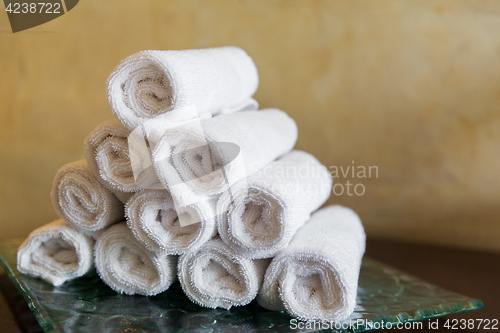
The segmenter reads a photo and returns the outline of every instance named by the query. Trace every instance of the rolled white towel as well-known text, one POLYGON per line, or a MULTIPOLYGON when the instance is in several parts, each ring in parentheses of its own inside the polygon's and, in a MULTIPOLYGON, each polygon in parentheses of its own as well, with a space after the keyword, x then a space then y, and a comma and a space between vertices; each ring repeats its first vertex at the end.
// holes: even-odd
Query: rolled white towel
POLYGON ((156 174, 180 206, 184 206, 204 199, 208 196, 217 196, 239 181, 256 172, 278 157, 290 151, 294 146, 297 139, 297 128, 295 122, 285 112, 275 109, 268 109, 259 111, 247 111, 221 115, 210 119, 203 119, 198 122, 169 129, 161 138, 154 151, 153 158, 156 174))
POLYGON ((237 256, 229 247, 216 237, 206 243, 196 251, 189 252, 179 257, 178 272, 179 281, 186 295, 194 302, 204 307, 213 308, 219 307, 228 309, 234 306, 240 306, 248 304, 255 298, 262 283, 265 271, 270 261, 269 259, 253 260, 237 256))
POLYGON ((140 191, 140 187, 136 184, 131 164, 129 152, 128 138, 130 131, 121 125, 118 121, 113 119, 104 122, 97 126, 87 137, 84 142, 85 157, 90 168, 103 184, 125 203, 132 194, 126 195, 130 192, 140 191))
POLYGON ((137 239, 149 249, 155 251, 161 250, 171 254, 181 254, 189 251, 193 251, 201 246, 216 234, 215 217, 215 203, 207 202, 202 202, 177 209, 170 194, 167 190, 146 190, 137 193, 130 199, 126 206, 127 223, 137 239), (187 219, 184 223, 181 223, 183 219, 187 219))
MULTIPOLYGON (((200 114, 207 113, 214 114, 239 110, 248 107, 257 108, 256 102, 250 98, 258 88, 258 74, 254 63, 244 50, 237 47, 219 47, 215 48, 176 51, 155 51, 149 50, 136 53, 125 59, 114 71, 108 79, 108 99, 112 111, 121 123, 132 129, 149 119, 189 105, 194 105, 200 114)), ((183 118, 182 114, 172 113, 172 122, 183 118)))
POLYGON ((19 248, 17 255, 17 267, 19 272, 36 277, 40 277, 55 286, 60 285, 66 281, 82 276, 90 270, 93 266, 93 252, 94 240, 90 237, 84 235, 68 225, 62 220, 56 220, 37 229, 32 232, 19 248))
POLYGON ((238 253, 249 258, 270 258, 287 246, 294 234, 310 217, 311 213, 318 209, 328 199, 332 186, 332 179, 327 169, 312 155, 302 151, 295 150, 271 163, 247 179, 247 189, 242 186, 236 186, 237 190, 223 193, 217 203, 217 227, 221 239, 238 253))
POLYGON ((136 294, 150 296, 156 295, 168 289, 172 283, 176 280, 176 272, 177 256, 168 255, 164 252, 155 252, 147 250, 138 240, 137 241, 125 222, 112 226, 99 237, 95 245, 94 251, 96 268, 102 280, 110 287, 117 292, 132 295, 136 294))
POLYGON ((292 315, 303 320, 343 320, 353 312, 356 300, 358 280, 361 263, 365 248, 365 233, 361 222, 356 213, 349 209, 341 206, 330 206, 314 213, 309 221, 297 231, 287 248, 273 259, 266 272, 265 279, 257 300, 260 305, 271 310, 286 310, 292 315))
POLYGON ((51 194, 52 203, 57 214, 66 222, 87 235, 91 235, 98 231, 103 229, 108 226, 124 219, 124 207, 122 202, 112 193, 99 182, 90 169, 85 160, 81 160, 72 163, 66 164, 58 170, 54 179, 51 194))

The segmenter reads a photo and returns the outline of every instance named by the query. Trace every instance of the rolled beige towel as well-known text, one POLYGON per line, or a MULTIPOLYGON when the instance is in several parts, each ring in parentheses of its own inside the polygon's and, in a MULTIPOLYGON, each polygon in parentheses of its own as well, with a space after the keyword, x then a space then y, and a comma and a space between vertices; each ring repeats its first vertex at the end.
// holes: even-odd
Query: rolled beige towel
POLYGON ((177 277, 176 272, 177 256, 169 255, 164 252, 156 252, 150 251, 137 241, 125 222, 112 226, 100 235, 95 245, 95 266, 102 280, 110 287, 117 292, 132 295, 136 294, 150 296, 156 295, 168 289, 177 277))
POLYGON ((120 122, 131 129, 158 115, 167 115, 172 122, 185 118, 183 114, 177 114, 173 111, 192 105, 196 107, 200 114, 214 114, 232 112, 247 108, 258 109, 258 104, 251 97, 258 88, 258 75, 256 67, 251 58, 240 47, 223 47, 175 51, 164 51, 148 50, 136 53, 123 60, 108 79, 108 99, 112 111, 120 122))
POLYGON ((97 126, 87 137, 84 141, 84 145, 85 157, 90 168, 103 184, 125 202, 131 195, 126 196, 126 193, 134 192, 140 190, 140 186, 136 184, 130 160, 128 138, 130 131, 121 125, 118 121, 113 119, 104 122, 97 126))
POLYGON ((93 252, 94 240, 90 237, 83 234, 68 225, 62 220, 57 220, 52 222, 34 230, 22 244, 19 249, 17 255, 17 267, 19 272, 33 276, 42 278, 56 287, 69 280, 83 276, 86 273, 93 267, 93 252))
POLYGON ((124 207, 118 198, 105 187, 94 175, 88 166, 86 160, 80 160, 63 166, 57 172, 53 182, 53 186, 51 194, 52 203, 57 214, 66 222, 77 229, 89 235, 91 235, 115 223, 124 219, 124 207))
POLYGON ((324 204, 330 195, 332 187, 332 179, 327 169, 314 156, 302 151, 295 150, 272 162, 255 174, 245 179, 246 186, 237 186, 238 190, 223 193, 218 200, 217 209, 217 227, 221 239, 238 253, 242 255, 253 259, 273 257, 287 246, 295 233, 310 217, 311 213, 324 204))
POLYGON ((261 259, 253 260, 235 255, 233 251, 217 237, 206 243, 196 251, 189 252, 179 257, 178 276, 182 287, 187 296, 194 302, 204 307, 213 308, 219 307, 228 309, 234 306, 242 306, 248 304, 256 297, 263 280, 266 269, 270 261, 269 259, 261 259))
POLYGON ((185 206, 204 199, 208 196, 218 197, 222 193, 228 190, 238 182, 255 173, 280 156, 289 152, 293 147, 297 139, 297 127, 294 121, 284 112, 276 109, 264 109, 266 110, 237 112, 206 119, 169 129, 161 138, 155 148, 153 155, 153 161, 157 176, 180 206, 185 206))
POLYGON ((366 238, 362 224, 356 213, 349 209, 341 206, 329 206, 314 213, 309 221, 298 230, 285 250, 277 255, 272 261, 266 272, 265 279, 257 300, 260 305, 271 310, 286 310, 293 316, 303 320, 342 320, 348 317, 353 311, 355 306, 359 276, 362 258, 365 250, 365 242, 366 238))
POLYGON ((133 195, 126 206, 127 223, 130 228, 138 240, 145 245, 148 249, 156 251, 160 250, 165 251, 170 254, 180 254, 196 250, 216 234, 215 219, 215 202, 201 202, 185 207, 176 207, 172 198, 167 190, 146 190, 133 195))

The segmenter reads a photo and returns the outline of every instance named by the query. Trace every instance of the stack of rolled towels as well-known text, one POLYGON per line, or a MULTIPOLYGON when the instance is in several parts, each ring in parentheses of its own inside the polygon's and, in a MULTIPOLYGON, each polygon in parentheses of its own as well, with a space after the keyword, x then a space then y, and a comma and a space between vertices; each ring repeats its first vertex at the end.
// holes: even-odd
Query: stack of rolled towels
POLYGON ((330 172, 315 157, 303 151, 293 150, 297 139, 297 125, 285 112, 277 109, 258 109, 258 104, 252 97, 258 87, 258 75, 254 61, 241 49, 234 46, 207 49, 176 51, 143 51, 128 57, 117 67, 108 79, 108 100, 115 118, 98 125, 84 141, 85 159, 68 164, 59 169, 55 177, 51 194, 53 205, 60 219, 33 231, 18 250, 18 268, 20 272, 42 278, 56 286, 85 274, 95 267, 103 282, 117 292, 150 296, 165 292, 177 279, 188 298, 203 307, 227 309, 248 304, 255 299, 264 308, 288 312, 301 320, 343 320, 352 313, 355 305, 359 273, 365 246, 365 235, 360 219, 352 210, 339 206, 320 208, 329 197, 332 187, 330 172))

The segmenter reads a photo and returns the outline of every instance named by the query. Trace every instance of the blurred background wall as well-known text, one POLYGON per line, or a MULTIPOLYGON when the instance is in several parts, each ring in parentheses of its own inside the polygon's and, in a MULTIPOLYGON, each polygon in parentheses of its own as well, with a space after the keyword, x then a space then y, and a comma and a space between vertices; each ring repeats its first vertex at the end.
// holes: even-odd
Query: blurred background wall
POLYGON ((328 167, 377 166, 378 178, 373 171, 371 178, 343 177, 341 172, 335 182, 345 187, 342 195, 333 195, 328 202, 347 205, 359 213, 370 236, 500 251, 500 3, 495 1, 306 1, 300 0, 196 1, 82 0, 72 11, 53 21, 12 35, 6 13, 0 13, 0 238, 25 237, 31 230, 56 218, 50 202, 51 181, 56 171, 63 164, 83 157, 82 141, 98 123, 112 117, 106 98, 106 79, 120 60, 143 49, 180 49, 235 45, 244 48, 254 60, 259 70, 260 84, 256 97, 262 107, 275 107, 285 110, 297 121, 299 129, 297 148, 312 152, 328 167), (364 195, 347 195, 346 181, 364 186, 364 195))

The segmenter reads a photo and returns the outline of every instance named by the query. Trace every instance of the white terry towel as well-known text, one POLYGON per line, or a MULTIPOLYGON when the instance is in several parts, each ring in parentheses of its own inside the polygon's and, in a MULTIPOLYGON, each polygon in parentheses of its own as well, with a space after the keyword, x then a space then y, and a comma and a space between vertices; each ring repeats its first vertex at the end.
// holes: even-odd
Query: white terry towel
POLYGON ((270 261, 269 259, 253 260, 238 256, 217 237, 207 242, 197 251, 189 252, 179 257, 178 270, 178 277, 185 294, 194 302, 204 307, 213 308, 219 307, 228 309, 234 306, 240 306, 248 304, 255 298, 262 283, 265 271, 270 261))
POLYGON ((95 245, 94 251, 96 268, 102 280, 115 291, 131 295, 136 294, 150 296, 158 294, 168 289, 171 284, 176 280, 176 272, 177 256, 168 255, 163 252, 153 252, 148 250, 138 241, 135 238, 125 222, 112 226, 99 237, 95 245))
POLYGON ((158 177, 180 206, 184 206, 210 196, 217 196, 239 181, 256 172, 280 156, 290 151, 294 146, 297 139, 297 127, 294 121, 284 112, 276 109, 268 109, 259 111, 249 111, 226 114, 177 127, 171 128, 162 136, 155 149, 153 157, 156 173, 158 177))
POLYGON ((60 285, 66 281, 82 276, 90 270, 93 266, 93 252, 94 240, 90 237, 84 235, 73 228, 65 224, 63 220, 56 220, 37 229, 32 232, 19 248, 17 255, 17 267, 19 272, 33 276, 40 277, 55 286, 60 285))
POLYGON ((130 199, 126 206, 126 211, 127 223, 137 239, 141 242, 149 249, 155 251, 161 250, 171 254, 181 254, 189 251, 193 251, 201 246, 216 234, 215 217, 215 204, 208 202, 202 202, 177 209, 170 194, 167 190, 146 190, 137 193, 130 199), (187 219, 187 223, 181 223, 181 218, 187 219))
POLYGON ((295 150, 273 162, 247 179, 248 190, 241 186, 234 191, 223 193, 218 201, 217 212, 217 226, 221 239, 241 255, 256 259, 273 257, 279 251, 286 247, 297 230, 310 218, 310 214, 324 204, 329 197, 332 186, 332 179, 327 169, 313 156, 305 152, 295 150))
MULTIPOLYGON (((193 104, 197 109, 200 115, 205 113, 212 114, 241 110, 246 107, 257 108, 256 102, 250 98, 258 88, 258 75, 256 67, 252 60, 245 51, 237 47, 219 47, 215 48, 175 51, 155 51, 151 50, 139 52, 125 59, 114 71, 108 79, 108 98, 112 111, 121 123, 132 129, 149 119, 193 104)), ((171 120, 175 121, 183 118, 182 114, 177 114, 173 112, 171 120)))
POLYGON ((286 250, 277 255, 272 261, 266 272, 265 279, 257 300, 260 305, 271 310, 286 310, 292 315, 303 320, 342 320, 349 316, 354 310, 357 292, 358 280, 362 257, 365 249, 365 233, 360 220, 356 213, 349 209, 341 206, 330 206, 314 213, 309 221, 297 231, 286 250))
POLYGON ((91 235, 95 232, 101 230, 113 223, 124 220, 124 207, 117 197, 101 184, 91 171, 85 160, 80 160, 72 163, 66 164, 58 170, 54 179, 51 197, 54 208, 56 212, 64 221, 86 234, 91 235))
POLYGON ((130 131, 121 125, 118 121, 113 119, 104 122, 97 126, 87 137, 84 142, 85 157, 90 168, 103 184, 122 200, 122 202, 126 202, 130 196, 125 194, 141 190, 135 181, 129 154, 128 137, 130 131))

